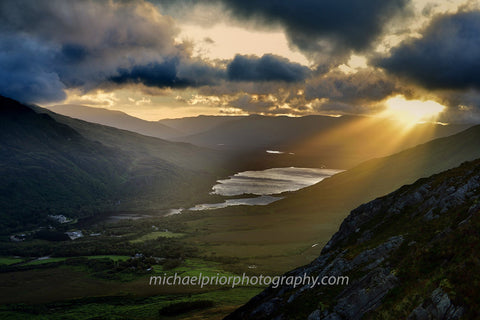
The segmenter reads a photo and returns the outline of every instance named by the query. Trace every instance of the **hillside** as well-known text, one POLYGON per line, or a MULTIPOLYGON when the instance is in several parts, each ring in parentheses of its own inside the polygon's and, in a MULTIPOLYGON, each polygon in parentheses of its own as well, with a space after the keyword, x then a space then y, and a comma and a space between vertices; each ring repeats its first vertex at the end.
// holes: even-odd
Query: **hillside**
POLYGON ((230 124, 238 120, 245 118, 245 116, 212 116, 200 115, 195 117, 189 117, 170 119, 164 119, 157 121, 160 123, 176 130, 183 133, 181 136, 186 136, 198 134, 211 130, 219 126, 226 124, 230 124))
POLYGON ((207 193, 219 173, 224 159, 217 153, 185 144, 173 143, 120 130, 64 117, 65 123, 61 123, 47 114, 39 114, 28 107, 8 98, 0 97, 0 174, 2 178, 0 185, 0 205, 1 219, 0 228, 4 233, 10 230, 43 223, 49 214, 64 214, 74 217, 82 217, 110 210, 146 210, 168 208, 185 204, 195 203, 196 198, 207 193), (198 160, 199 165, 192 166, 198 160))
POLYGON ((367 161, 351 169, 328 178, 313 186, 291 193, 286 194, 284 199, 260 208, 233 208, 219 209, 213 217, 204 216, 196 223, 196 227, 206 228, 205 232, 195 237, 194 241, 204 243, 209 246, 210 250, 218 255, 234 256, 240 252, 259 268, 283 271, 308 262, 318 255, 322 246, 326 244, 350 211, 362 204, 389 193, 406 184, 410 184, 421 178, 453 168, 464 162, 480 158, 480 126, 476 126, 452 136, 438 139, 390 156, 367 161))
POLYGON ((350 168, 372 158, 386 156, 428 141, 437 138, 451 135, 466 129, 470 125, 444 125, 427 123, 417 124, 406 130, 404 124, 385 119, 356 116, 331 117, 325 116, 287 117, 283 116, 273 117, 254 115, 246 117, 242 116, 203 116, 174 119, 165 119, 158 121, 147 121, 130 116, 122 112, 76 105, 49 106, 50 111, 77 119, 100 124, 163 139, 190 143, 199 146, 232 152, 242 165, 241 169, 264 168, 290 166, 311 167, 350 168), (266 153, 266 150, 279 151, 281 153, 266 153))
POLYGON ((178 136, 183 135, 183 133, 158 122, 143 120, 129 115, 120 111, 76 105, 57 105, 53 106, 49 106, 48 109, 58 114, 59 114, 93 123, 95 123, 139 133, 143 135, 150 136, 163 139, 167 139, 178 136))
POLYGON ((36 112, 47 114, 58 122, 67 125, 75 130, 88 139, 93 141, 97 141, 104 145, 111 147, 120 149, 126 152, 135 154, 139 156, 146 156, 160 158, 178 165, 185 168, 201 172, 205 172, 223 176, 228 173, 223 169, 228 163, 228 158, 225 152, 195 146, 187 143, 177 142, 172 142, 165 140, 142 135, 134 132, 97 124, 57 114, 46 109, 38 107, 32 107, 36 112))
POLYGON ((331 117, 325 116, 308 116, 296 118, 283 116, 275 117, 253 115, 220 124, 207 131, 192 135, 173 139, 177 141, 185 141, 196 145, 225 150, 240 151, 244 162, 251 167, 299 166, 308 167, 323 167, 347 169, 372 158, 386 156, 437 138, 451 135, 466 129, 469 125, 444 125, 429 123, 417 124, 407 129, 404 124, 381 118, 354 116, 331 117), (267 154, 265 150, 280 151, 276 154, 267 154))
POLYGON ((439 174, 419 180, 388 195, 365 204, 352 211, 342 224, 339 230, 323 249, 321 255, 310 264, 287 273, 288 276, 344 276, 349 278, 348 283, 335 285, 297 286, 280 285, 276 288, 270 287, 225 319, 417 319, 476 319, 480 316, 478 299, 480 278, 479 273, 480 236, 478 231, 480 227, 480 159, 439 174))
POLYGON ((386 157, 378 158, 367 161, 351 169, 324 180, 318 184, 304 189, 294 194, 286 200, 278 202, 278 206, 283 206, 285 210, 291 210, 297 203, 302 203, 302 209, 308 211, 317 210, 322 207, 331 208, 335 207, 341 210, 349 211, 365 202, 392 191, 405 184, 412 183, 416 180, 458 166, 463 162, 480 158, 480 126, 475 126, 451 136, 437 139, 386 157))

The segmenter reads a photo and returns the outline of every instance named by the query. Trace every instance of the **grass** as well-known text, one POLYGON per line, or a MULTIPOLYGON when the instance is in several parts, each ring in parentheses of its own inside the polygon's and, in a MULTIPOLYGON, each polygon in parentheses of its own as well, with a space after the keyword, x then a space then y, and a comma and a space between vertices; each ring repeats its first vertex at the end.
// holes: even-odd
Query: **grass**
MULTIPOLYGON (((258 287, 240 287, 232 289, 229 287, 205 288, 182 286, 149 286, 148 283, 151 273, 128 282, 108 281, 91 277, 87 271, 64 266, 60 266, 42 270, 37 269, 0 274, 0 300, 3 305, 0 309, 0 319, 16 319, 20 318, 37 319, 90 319, 94 317, 99 317, 111 319, 158 319, 158 313, 160 309, 174 303, 207 300, 215 301, 214 306, 205 309, 188 312, 175 317, 175 319, 221 319, 227 314, 246 302, 253 296, 259 293, 264 288, 258 287)), ((183 276, 194 276, 201 272, 204 276, 230 276, 234 274, 222 269, 222 264, 218 262, 207 261, 200 259, 187 259, 181 266, 166 272, 171 273, 179 273, 183 276)), ((119 260, 122 256, 113 256, 119 260)), ((163 273, 163 269, 154 267, 163 273)), ((109 256, 92 256, 96 258, 109 256)))
POLYGON ((59 262, 64 261, 68 258, 64 257, 54 257, 52 258, 45 259, 39 260, 34 260, 23 264, 24 266, 33 265, 38 265, 48 263, 59 262))
MULTIPOLYGON (((60 262, 64 261, 68 259, 68 257, 51 257, 46 259, 30 261, 21 265, 25 266, 38 265, 49 263, 60 262)), ((115 255, 95 255, 91 256, 85 256, 85 258, 92 259, 102 259, 106 258, 110 259, 114 261, 123 261, 127 260, 131 257, 129 256, 115 255)), ((25 259, 23 259, 18 258, 19 262, 23 261, 25 259)))
POLYGON ((25 318, 37 320, 50 319, 54 320, 59 319, 79 319, 79 320, 96 318, 119 319, 158 319, 159 310, 172 304, 198 301, 205 300, 214 301, 214 306, 201 311, 186 312, 173 318, 176 319, 221 319, 232 310, 248 301, 251 297, 259 293, 262 290, 258 288, 237 288, 211 291, 189 295, 161 295, 143 298, 126 295, 120 296, 112 296, 96 299, 96 303, 91 299, 76 299, 63 302, 32 306, 23 304, 4 306, 0 307, 0 312, 2 319, 14 319, 25 318))
POLYGON ((200 273, 204 276, 213 277, 211 276, 216 276, 220 277, 224 276, 228 277, 231 276, 235 276, 236 274, 225 270, 223 265, 220 263, 211 261, 207 261, 200 259, 186 259, 180 266, 170 270, 165 271, 161 265, 154 266, 154 272, 163 274, 165 273, 168 275, 178 274, 183 277, 190 276, 198 276, 200 273))
POLYGON ((96 255, 92 256, 85 256, 86 258, 91 259, 103 259, 105 258, 110 259, 116 262, 119 261, 123 261, 127 260, 131 258, 130 256, 114 255, 96 255))
POLYGON ((23 261, 25 259, 21 258, 4 257, 0 257, 0 265, 9 265, 19 263, 23 261))
POLYGON ((129 242, 134 243, 138 243, 150 240, 154 240, 158 238, 179 238, 184 236, 186 234, 182 233, 177 233, 165 231, 159 231, 155 232, 151 232, 129 242))

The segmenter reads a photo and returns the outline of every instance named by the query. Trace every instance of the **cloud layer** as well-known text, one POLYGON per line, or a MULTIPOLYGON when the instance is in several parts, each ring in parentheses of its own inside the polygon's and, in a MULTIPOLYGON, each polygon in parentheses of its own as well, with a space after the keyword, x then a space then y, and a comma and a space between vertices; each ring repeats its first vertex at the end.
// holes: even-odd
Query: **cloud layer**
POLYGON ((382 32, 386 23, 394 16, 408 9, 409 0, 365 0, 361 1, 353 0, 331 0, 327 1, 305 0, 292 1, 288 0, 262 1, 246 0, 221 0, 231 10, 231 14, 241 19, 255 20, 267 24, 280 24, 285 28, 290 42, 300 49, 312 53, 330 51, 337 55, 349 50, 360 51, 366 49, 382 32))
POLYGON ((236 55, 234 59, 228 64, 227 71, 228 79, 232 81, 273 81, 296 82, 303 81, 310 74, 310 69, 297 63, 288 62, 288 59, 270 54, 266 54, 259 58, 255 56, 250 56, 236 55))
MULTIPOLYGON (((65 100, 67 91, 93 96, 97 90, 110 94, 127 87, 151 96, 171 95, 170 100, 239 112, 273 114, 348 113, 360 114, 379 112, 387 98, 401 94, 408 98, 435 100, 450 107, 444 114, 445 119, 478 119, 480 98, 480 11, 463 6, 458 11, 422 17, 430 20, 424 29, 413 32, 403 19, 412 13, 412 0, 326 0, 273 0, 269 1, 237 0, 154 0, 124 1, 2 0, 0 6, 0 94, 27 102, 48 103, 65 100), (283 30, 293 50, 299 50, 309 58, 310 66, 301 65, 271 52, 258 56, 238 54, 227 60, 209 59, 207 55, 196 54, 198 48, 193 41, 181 40, 179 36, 185 12, 195 15, 214 7, 217 11, 205 12, 208 21, 192 19, 193 23, 214 25, 218 21, 214 17, 226 24, 264 30, 283 30), (368 64, 355 68, 345 67, 353 53, 364 57, 368 64), (389 34, 394 29, 402 32, 389 34), (415 34, 407 39, 404 34, 415 34)), ((217 44, 210 38, 209 45, 217 44)))
POLYGON ((455 89, 480 88, 480 11, 472 11, 440 16, 435 19, 424 32, 420 39, 413 39, 406 41, 392 51, 390 57, 378 60, 377 64, 392 73, 412 80, 429 89, 455 89))

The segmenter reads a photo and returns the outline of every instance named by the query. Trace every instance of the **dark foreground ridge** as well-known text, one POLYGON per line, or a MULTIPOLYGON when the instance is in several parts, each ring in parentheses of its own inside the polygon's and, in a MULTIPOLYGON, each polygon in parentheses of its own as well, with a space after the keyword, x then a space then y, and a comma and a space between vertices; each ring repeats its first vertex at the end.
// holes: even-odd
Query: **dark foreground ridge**
POLYGON ((105 126, 94 124, 49 113, 38 107, 24 105, 14 100, 0 96, 0 234, 9 234, 13 232, 32 229, 51 222, 47 215, 63 214, 71 218, 83 218, 110 211, 155 210, 183 205, 203 194, 207 194, 216 178, 221 172, 225 157, 219 153, 182 143, 175 143, 105 126))
POLYGON ((475 160, 431 177, 422 179, 411 185, 407 185, 388 195, 365 204, 352 211, 322 251, 321 255, 310 264, 286 274, 300 276, 349 276, 349 284, 342 286, 317 286, 311 289, 309 284, 302 287, 282 286, 275 289, 271 286, 230 315, 225 319, 327 319, 331 320, 348 319, 478 319, 480 315, 479 307, 480 285, 480 214, 480 160, 475 160))

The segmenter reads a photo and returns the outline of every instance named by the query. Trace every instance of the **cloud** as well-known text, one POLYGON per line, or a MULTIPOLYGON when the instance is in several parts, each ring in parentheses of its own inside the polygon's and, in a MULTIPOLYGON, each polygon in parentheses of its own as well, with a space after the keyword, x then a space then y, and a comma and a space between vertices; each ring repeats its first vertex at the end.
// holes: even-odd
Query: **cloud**
MULTIPOLYGON (((130 70, 139 74, 143 71, 139 66, 162 66, 163 61, 177 57, 188 61, 189 53, 187 47, 178 45, 175 41, 178 31, 172 18, 160 14, 155 6, 145 1, 68 1, 54 0, 50 1, 6 0, 0 2, 0 65, 2 69, 0 76, 0 94, 25 101, 36 102, 59 101, 65 97, 64 88, 76 88, 87 91, 97 88, 114 76, 118 76, 119 70, 130 70)), ((153 81, 151 77, 147 79, 153 81)))
POLYGON ((59 101, 65 99, 65 94, 62 90, 66 87, 61 81, 57 73, 50 71, 50 57, 57 53, 51 48, 29 38, 21 37, 4 36, 0 42, 0 94, 9 97, 16 98, 24 102, 38 101, 36 102, 59 101))
POLYGON ((375 68, 368 67, 359 70, 355 73, 345 73, 337 69, 321 75, 312 72, 302 81, 287 82, 273 81, 237 81, 223 82, 215 86, 207 86, 199 89, 200 94, 207 96, 216 96, 220 99, 218 105, 229 106, 248 113, 305 115, 318 113, 327 114, 373 114, 380 111, 383 107, 383 102, 390 97, 400 94, 412 99, 421 97, 422 93, 417 91, 415 87, 405 85, 394 77, 390 77, 384 72, 375 68))
POLYGON ((176 88, 197 87, 207 85, 213 85, 221 79, 225 78, 224 71, 208 64, 200 60, 192 61, 187 60, 183 64, 181 59, 177 57, 173 57, 161 62, 155 62, 142 65, 136 65, 129 69, 119 69, 116 75, 109 78, 109 81, 118 84, 128 84, 133 83, 146 85, 144 86, 163 88, 163 87, 176 88))
POLYGON ((334 71, 322 76, 313 79, 307 83, 305 90, 305 95, 307 99, 325 99, 334 100, 340 103, 354 104, 373 103, 381 101, 394 94, 399 93, 402 89, 397 83, 382 72, 371 68, 366 68, 351 74, 346 74, 342 72, 334 71))
POLYGON ((28 102, 53 102, 65 99, 65 89, 75 89, 85 93, 96 89, 113 90, 120 86, 138 84, 145 88, 178 88, 212 86, 228 81, 281 81, 286 82, 303 81, 309 72, 308 68, 274 55, 266 55, 260 58, 248 56, 238 56, 232 61, 210 61, 192 56, 192 44, 186 42, 180 43, 176 41, 179 31, 172 17, 161 15, 157 7, 147 1, 67 1, 55 0, 49 1, 5 0, 0 3, 0 65, 3 71, 0 75, 0 94, 28 102))
POLYGON ((142 83, 147 86, 158 87, 167 87, 169 86, 184 87, 188 86, 188 81, 177 77, 177 69, 178 59, 170 59, 161 63, 157 62, 151 63, 144 65, 136 65, 129 69, 119 69, 117 75, 110 77, 110 81, 118 84, 133 83, 142 83))
POLYGON ((297 63, 294 63, 285 58, 270 54, 266 54, 261 57, 240 55, 236 55, 234 59, 227 65, 227 71, 228 79, 232 81, 273 81, 296 82, 303 81, 310 74, 310 69, 297 63))
POLYGON ((437 16, 424 31, 421 39, 410 39, 402 43, 391 51, 391 56, 374 60, 376 64, 391 73, 411 80, 428 89, 457 89, 480 88, 480 11, 473 11, 437 16))
POLYGON ((257 29, 284 29, 290 44, 299 49, 320 67, 325 73, 332 65, 337 65, 346 61, 352 52, 362 52, 371 48, 395 18, 403 18, 412 13, 411 0, 359 0, 299 0, 295 1, 289 0, 258 1, 248 0, 150 0, 170 14, 198 25, 209 26, 221 22, 240 25, 257 29), (223 12, 218 10, 219 4, 224 7, 223 12))
POLYGON ((253 20, 268 25, 275 25, 279 24, 285 28, 290 42, 303 51, 315 56, 328 55, 330 59, 349 54, 352 50, 357 52, 369 48, 382 32, 385 26, 395 15, 407 11, 409 0, 385 0, 381 1, 371 0, 329 0, 325 1, 307 0, 292 1, 288 0, 265 1, 243 0, 222 0, 232 15, 244 20, 253 20))

